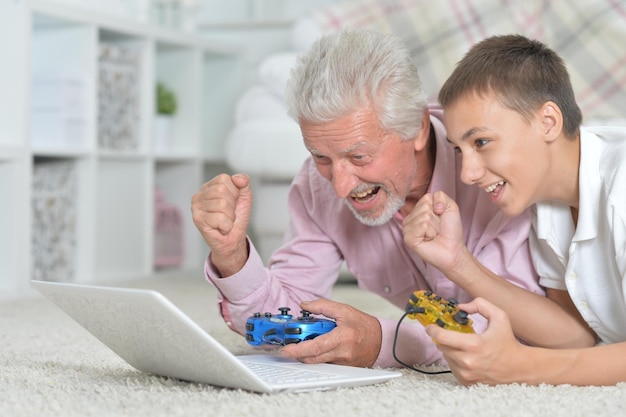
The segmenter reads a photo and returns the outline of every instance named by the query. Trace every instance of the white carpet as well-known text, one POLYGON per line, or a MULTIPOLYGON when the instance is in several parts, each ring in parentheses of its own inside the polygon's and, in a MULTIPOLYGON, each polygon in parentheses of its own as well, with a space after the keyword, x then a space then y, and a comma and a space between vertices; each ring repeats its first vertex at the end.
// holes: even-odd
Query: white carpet
MULTIPOLYGON (((532 387, 518 385, 462 387, 449 375, 429 376, 403 369, 404 376, 381 385, 314 393, 296 394, 263 395, 190 383, 145 374, 133 369, 48 301, 39 296, 0 302, 0 417, 93 416, 271 416, 275 417, 306 416, 455 416, 626 416, 626 384, 609 387, 538 386, 532 387)), ((216 311, 214 289, 200 277, 164 277, 148 281, 136 281, 116 285, 151 288, 161 291, 191 317, 237 354, 248 353, 253 349, 239 336, 227 329, 216 311)), ((354 305, 371 313, 398 319, 402 312, 384 301, 349 284, 336 287, 334 298, 354 305)))

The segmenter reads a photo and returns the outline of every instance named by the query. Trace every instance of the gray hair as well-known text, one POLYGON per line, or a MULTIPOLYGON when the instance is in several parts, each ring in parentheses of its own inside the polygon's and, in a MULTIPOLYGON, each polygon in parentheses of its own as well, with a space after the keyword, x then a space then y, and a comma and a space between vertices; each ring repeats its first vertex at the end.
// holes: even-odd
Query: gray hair
POLYGON ((393 35, 386 35, 369 30, 347 30, 322 36, 313 44, 307 53, 299 57, 296 66, 292 69, 286 92, 286 97, 289 115, 298 122, 302 120, 312 123, 326 123, 334 121, 364 107, 369 106, 375 111, 383 128, 396 132, 402 138, 406 140, 414 138, 420 129, 422 114, 427 105, 427 96, 423 89, 417 68, 412 61, 408 50, 400 38, 393 35))

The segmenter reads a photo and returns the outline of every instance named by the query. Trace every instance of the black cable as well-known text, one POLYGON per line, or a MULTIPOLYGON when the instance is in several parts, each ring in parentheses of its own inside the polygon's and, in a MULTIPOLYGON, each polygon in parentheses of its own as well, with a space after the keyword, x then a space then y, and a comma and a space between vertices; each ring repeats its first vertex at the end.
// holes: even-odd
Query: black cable
POLYGON ((402 365, 407 368, 424 374, 433 375, 451 373, 451 370, 437 371, 427 371, 419 369, 414 366, 409 365, 405 363, 398 358, 396 354, 396 347, 399 331, 400 326, 402 322, 407 315, 412 313, 412 311, 407 311, 409 312, 405 312, 399 320, 395 330, 395 334, 394 336, 392 353, 395 360, 402 365))

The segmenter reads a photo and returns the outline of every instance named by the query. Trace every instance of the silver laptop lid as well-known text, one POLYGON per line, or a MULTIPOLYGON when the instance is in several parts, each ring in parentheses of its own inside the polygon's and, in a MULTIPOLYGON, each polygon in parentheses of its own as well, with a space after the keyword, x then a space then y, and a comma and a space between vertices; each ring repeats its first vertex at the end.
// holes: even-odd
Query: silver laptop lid
POLYGON ((148 373, 219 386, 267 393, 316 389, 325 389, 372 384, 400 376, 399 372, 324 364, 308 365, 267 355, 251 355, 254 361, 292 367, 299 370, 312 370, 340 374, 327 381, 306 382, 289 384, 282 383, 275 387, 266 383, 248 368, 241 360, 230 352, 162 294, 153 290, 110 287, 38 281, 31 281, 33 286, 134 368, 148 373))
POLYGON ((228 387, 266 392, 271 390, 232 354, 159 292, 151 290, 31 281, 36 288, 93 335, 136 369, 158 375, 228 387))

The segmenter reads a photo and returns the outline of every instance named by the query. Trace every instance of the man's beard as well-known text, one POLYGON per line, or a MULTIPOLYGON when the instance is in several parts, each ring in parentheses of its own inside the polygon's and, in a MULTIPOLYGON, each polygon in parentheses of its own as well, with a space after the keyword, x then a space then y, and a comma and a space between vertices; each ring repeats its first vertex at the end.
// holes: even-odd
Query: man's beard
POLYGON ((388 222, 405 203, 405 199, 401 198, 396 195, 390 193, 385 187, 381 186, 381 189, 384 190, 387 196, 387 201, 381 214, 376 217, 367 217, 362 214, 352 205, 348 199, 343 200, 347 205, 355 217, 362 223, 368 226, 379 226, 388 222))

